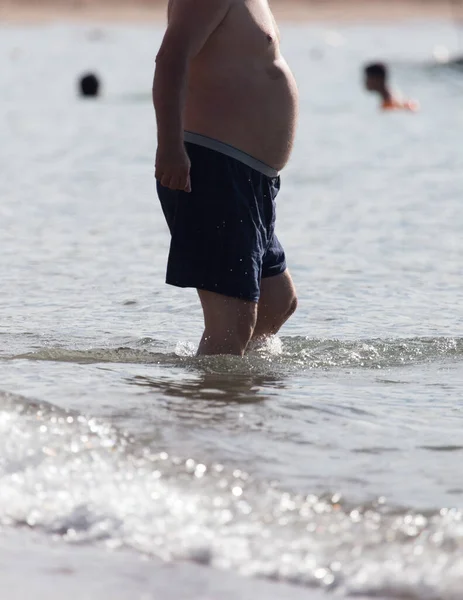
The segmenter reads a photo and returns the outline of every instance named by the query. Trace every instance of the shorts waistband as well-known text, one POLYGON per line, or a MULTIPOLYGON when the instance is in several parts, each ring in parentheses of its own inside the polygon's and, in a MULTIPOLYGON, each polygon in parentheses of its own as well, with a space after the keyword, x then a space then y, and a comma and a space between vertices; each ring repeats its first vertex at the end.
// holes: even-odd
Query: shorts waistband
POLYGON ((275 169, 246 153, 232 146, 204 135, 199 134, 187 131, 184 131, 184 141, 192 143, 216 151, 239 161, 267 176, 271 178, 275 178, 279 176, 279 172, 275 169))

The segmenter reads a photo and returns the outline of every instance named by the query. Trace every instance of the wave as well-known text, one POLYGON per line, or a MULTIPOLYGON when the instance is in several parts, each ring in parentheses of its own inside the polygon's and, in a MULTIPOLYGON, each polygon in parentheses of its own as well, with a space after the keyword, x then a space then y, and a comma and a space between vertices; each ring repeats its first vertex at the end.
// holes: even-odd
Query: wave
POLYGON ((463 356, 463 338, 397 338, 354 340, 322 339, 313 339, 306 337, 275 337, 270 339, 259 347, 254 348, 244 359, 236 359, 232 357, 195 357, 195 347, 189 343, 178 343, 173 351, 166 353, 165 346, 153 341, 142 340, 115 348, 72 349, 60 347, 44 347, 35 351, 6 357, 10 359, 21 359, 79 363, 83 364, 104 363, 160 364, 174 367, 181 366, 208 370, 239 371, 264 371, 270 368, 285 371, 316 369, 351 369, 358 368, 383 369, 449 360, 461 360, 463 356))
POLYGON ((276 483, 255 479, 240 467, 233 468, 197 462, 193 457, 172 457, 158 448, 140 447, 134 439, 103 421, 10 394, 0 393, 0 521, 4 526, 33 528, 59 537, 71 544, 103 544, 110 548, 127 548, 168 561, 192 561, 244 575, 261 577, 356 594, 425 600, 455 600, 460 597, 463 583, 463 512, 445 508, 424 512, 388 505, 382 497, 361 505, 353 503, 334 492, 316 496, 308 491, 282 490, 276 483))

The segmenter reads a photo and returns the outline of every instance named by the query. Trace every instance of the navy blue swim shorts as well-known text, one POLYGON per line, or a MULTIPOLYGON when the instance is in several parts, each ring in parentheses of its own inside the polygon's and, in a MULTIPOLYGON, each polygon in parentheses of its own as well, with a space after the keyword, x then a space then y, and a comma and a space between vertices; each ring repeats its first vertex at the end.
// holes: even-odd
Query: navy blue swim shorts
POLYGON ((191 162, 191 193, 166 188, 157 181, 157 191, 171 235, 171 242, 167 268, 166 283, 180 287, 190 287, 255 302, 259 300, 261 279, 282 274, 286 268, 285 253, 275 233, 275 200, 280 187, 280 179, 277 171, 231 146, 201 135, 185 132, 185 146, 191 162))

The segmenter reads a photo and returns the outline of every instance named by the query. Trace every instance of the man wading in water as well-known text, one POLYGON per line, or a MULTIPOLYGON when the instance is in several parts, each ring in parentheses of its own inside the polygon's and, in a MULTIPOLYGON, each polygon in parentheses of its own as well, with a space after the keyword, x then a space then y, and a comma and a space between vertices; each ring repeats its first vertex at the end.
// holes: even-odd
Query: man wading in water
POLYGON ((286 266, 284 250, 275 234, 275 201, 280 185, 279 171, 286 165, 292 149, 298 112, 298 94, 294 77, 279 51, 279 31, 266 0, 170 0, 168 8, 168 25, 157 57, 153 88, 153 98, 157 121, 158 141, 156 164, 157 191, 172 237, 168 261, 166 283, 177 286, 196 288, 203 308, 205 328, 197 354, 244 354, 250 341, 276 333, 296 309, 297 301, 294 285, 286 266))

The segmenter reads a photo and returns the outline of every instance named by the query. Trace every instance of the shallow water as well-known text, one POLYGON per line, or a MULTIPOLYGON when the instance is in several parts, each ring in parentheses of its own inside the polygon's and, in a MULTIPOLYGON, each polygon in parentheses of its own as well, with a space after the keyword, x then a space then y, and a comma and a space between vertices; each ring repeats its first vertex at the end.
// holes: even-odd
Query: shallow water
POLYGON ((300 309, 278 338, 244 358, 194 358, 202 318, 195 294, 163 285, 168 235, 154 192, 153 169, 156 130, 149 95, 154 57, 162 34, 159 28, 73 27, 2 28, 0 38, 0 133, 2 256, 0 275, 0 514, 10 583, 24 545, 34 574, 30 584, 53 598, 62 597, 61 576, 82 589, 82 598, 116 597, 114 580, 121 598, 178 597, 241 597, 295 598, 317 593, 445 600, 459 597, 463 578, 462 456, 460 396, 463 388, 462 276, 463 260, 462 72, 432 65, 432 50, 438 44, 457 49, 451 25, 420 23, 384 27, 282 26, 284 50, 300 84, 302 116, 294 157, 284 174, 279 206, 279 231, 298 290, 300 309), (391 62, 395 83, 422 103, 421 114, 378 114, 376 101, 360 89, 360 65, 377 57, 391 62), (97 103, 75 99, 75 75, 91 66, 104 74, 105 96, 97 103), (57 551, 65 571, 52 570, 57 551), (102 565, 96 587, 92 560, 102 565))

